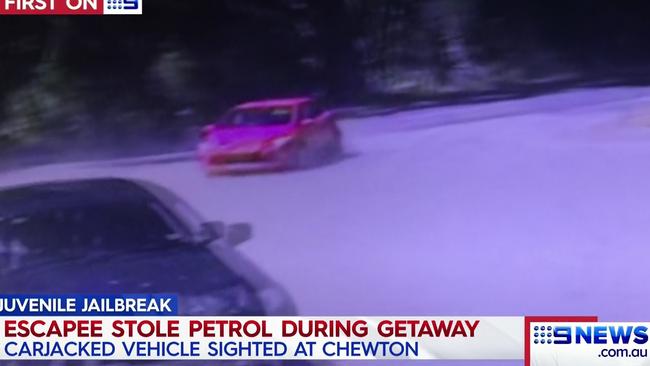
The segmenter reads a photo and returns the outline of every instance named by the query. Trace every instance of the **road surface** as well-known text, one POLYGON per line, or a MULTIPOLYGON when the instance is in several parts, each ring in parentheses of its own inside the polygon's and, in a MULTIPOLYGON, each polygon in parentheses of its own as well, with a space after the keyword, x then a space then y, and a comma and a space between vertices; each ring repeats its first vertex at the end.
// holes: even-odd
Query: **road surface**
POLYGON ((138 177, 161 183, 186 199, 209 219, 253 222, 256 238, 240 248, 293 294, 303 315, 599 315, 602 320, 642 320, 648 318, 647 262, 650 246, 650 88, 621 88, 573 91, 520 100, 409 111, 340 122, 345 135, 346 157, 334 163, 313 169, 288 173, 206 177, 192 159, 148 159, 51 165, 0 174, 0 186, 31 181, 103 176, 138 177))

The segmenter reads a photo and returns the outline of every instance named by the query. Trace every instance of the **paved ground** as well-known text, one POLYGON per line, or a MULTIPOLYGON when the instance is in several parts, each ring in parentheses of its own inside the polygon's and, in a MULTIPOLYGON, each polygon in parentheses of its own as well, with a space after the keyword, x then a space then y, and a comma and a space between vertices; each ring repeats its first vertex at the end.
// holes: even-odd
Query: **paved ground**
POLYGON ((53 165, 0 174, 0 186, 19 182, 89 176, 120 176, 146 178, 158 182, 179 193, 210 219, 253 222, 257 237, 241 249, 293 293, 304 315, 452 315, 595 314, 606 320, 641 320, 647 318, 647 264, 643 261, 650 253, 650 89, 618 89, 581 90, 522 100, 418 110, 342 122, 347 153, 340 161, 314 169, 290 173, 216 177, 205 177, 188 155, 90 163, 53 165))

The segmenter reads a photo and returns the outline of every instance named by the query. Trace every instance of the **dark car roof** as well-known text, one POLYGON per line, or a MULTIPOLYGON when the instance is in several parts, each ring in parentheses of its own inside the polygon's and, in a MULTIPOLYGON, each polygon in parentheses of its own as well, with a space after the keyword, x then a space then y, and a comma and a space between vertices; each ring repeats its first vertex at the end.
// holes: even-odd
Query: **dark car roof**
POLYGON ((103 179, 92 179, 50 182, 31 184, 0 190, 0 216, 7 215, 34 212, 49 207, 70 207, 82 204, 98 204, 110 202, 136 201, 141 200, 155 200, 154 196, 136 182, 124 179, 110 178, 103 179))

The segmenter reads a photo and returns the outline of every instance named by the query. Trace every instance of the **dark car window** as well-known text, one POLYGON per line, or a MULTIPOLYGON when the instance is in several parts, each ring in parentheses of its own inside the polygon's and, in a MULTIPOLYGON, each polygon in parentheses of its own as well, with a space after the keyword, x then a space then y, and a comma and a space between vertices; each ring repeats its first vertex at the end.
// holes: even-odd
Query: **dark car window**
POLYGON ((0 218, 0 253, 11 256, 28 256, 45 254, 56 257, 79 256, 94 256, 106 253, 141 251, 177 245, 184 235, 158 203, 147 201, 135 201, 133 202, 109 202, 72 206, 54 207, 34 212, 0 218))
POLYGON ((293 108, 289 107, 270 107, 268 108, 250 108, 238 109, 231 111, 222 119, 221 123, 226 125, 241 126, 272 125, 279 125, 291 123, 293 112, 293 108))

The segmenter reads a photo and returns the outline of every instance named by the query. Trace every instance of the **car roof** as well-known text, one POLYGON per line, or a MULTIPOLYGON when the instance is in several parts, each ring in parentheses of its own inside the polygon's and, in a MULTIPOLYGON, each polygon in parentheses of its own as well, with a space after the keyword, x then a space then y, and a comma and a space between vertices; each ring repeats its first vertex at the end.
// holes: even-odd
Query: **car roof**
POLYGON ((142 186, 134 181, 115 178, 102 178, 98 179, 77 180, 36 183, 8 188, 0 190, 0 218, 4 215, 22 214, 44 210, 55 207, 69 207, 83 205, 144 200, 153 200, 157 198, 142 186))
POLYGON ((306 97, 298 97, 294 98, 270 99, 251 101, 237 105, 236 108, 242 109, 247 108, 264 108, 284 106, 284 107, 293 106, 312 101, 314 98, 306 97))

